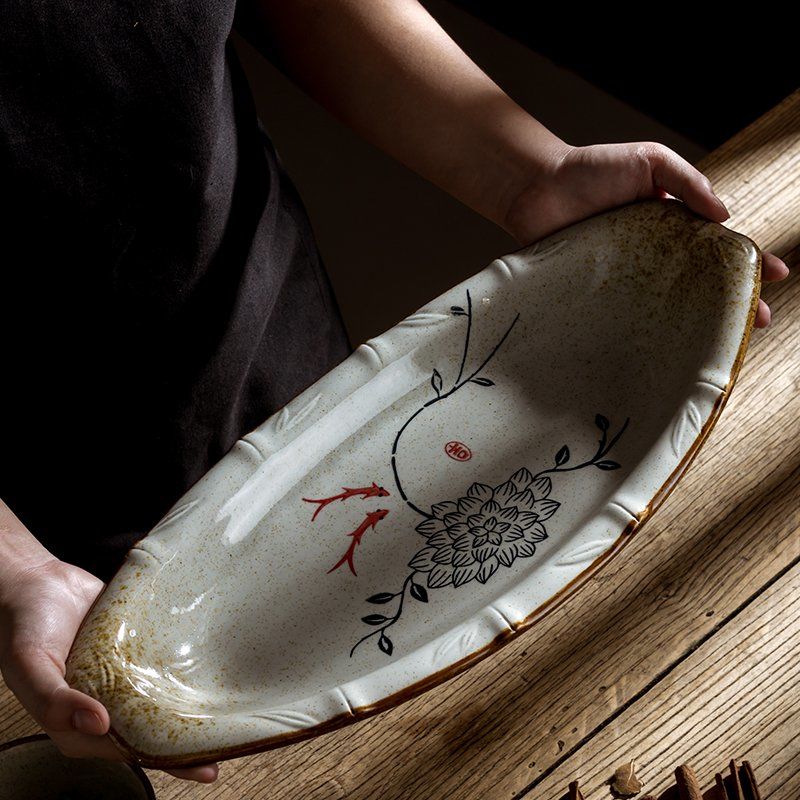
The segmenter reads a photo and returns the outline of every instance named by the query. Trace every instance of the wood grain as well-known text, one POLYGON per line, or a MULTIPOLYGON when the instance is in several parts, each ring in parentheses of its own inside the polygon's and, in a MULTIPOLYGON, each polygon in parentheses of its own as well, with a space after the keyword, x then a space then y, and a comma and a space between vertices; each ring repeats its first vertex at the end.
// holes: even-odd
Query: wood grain
MULTIPOLYGON (((541 791, 566 791, 568 773, 582 765, 583 752, 597 774, 619 765, 592 755, 595 742, 618 741, 620 749, 634 749, 655 737, 646 720, 661 714, 675 741, 695 741, 702 750, 692 761, 704 775, 715 751, 693 715, 704 713, 702 699, 692 681, 729 687, 726 698, 749 686, 751 691, 735 701, 741 716, 726 716, 726 736, 733 737, 750 716, 763 720, 763 750, 743 752, 754 762, 760 778, 767 767, 776 800, 796 798, 800 757, 784 747, 780 725, 788 713, 774 695, 781 683, 754 685, 745 672, 785 651, 767 644, 764 636, 742 646, 730 638, 738 625, 755 636, 748 612, 781 599, 784 586, 793 587, 800 558, 797 530, 800 516, 800 359, 792 358, 800 332, 800 284, 794 278, 766 290, 776 318, 772 330, 755 333, 737 387, 720 420, 688 474, 619 560, 609 565, 556 613, 468 672, 397 709, 312 741, 224 764, 219 783, 211 787, 189 786, 160 773, 150 773, 159 798, 353 798, 456 800, 545 796, 541 791), (755 654, 731 667, 721 658, 696 659, 720 646, 755 654), (685 673, 691 703, 674 698, 670 689, 685 673), (626 735, 622 721, 636 720, 641 741, 626 735), (683 715, 667 714, 673 708, 685 709, 683 715), (706 672, 691 671, 698 662, 706 672)), ((734 215, 729 225, 751 236, 764 248, 797 256, 800 246, 800 93, 795 94, 707 159, 703 167, 734 215)), ((5 740, 34 730, 6 694, 0 699, 0 739, 5 740)), ((657 765, 668 775, 679 760, 657 765)), ((669 742, 664 742, 663 759, 672 758, 669 742)))
POLYGON ((800 221, 798 217, 798 204, 800 200, 800 90, 788 97, 780 104, 735 137, 707 156, 698 166, 708 177, 732 215, 726 225, 751 237, 764 249, 773 251, 797 264, 800 245, 800 221))
POLYGON ((764 797, 770 800, 796 800, 800 793, 800 658, 800 566, 796 566, 763 592, 720 631, 673 669, 647 696, 647 701, 635 704, 619 716, 527 796, 539 800, 560 800, 569 782, 579 775, 585 800, 605 800, 610 796, 607 782, 615 765, 636 757, 638 776, 645 781, 645 790, 657 795, 675 782, 670 765, 691 762, 704 790, 712 786, 715 772, 725 772, 730 758, 752 761, 764 797))

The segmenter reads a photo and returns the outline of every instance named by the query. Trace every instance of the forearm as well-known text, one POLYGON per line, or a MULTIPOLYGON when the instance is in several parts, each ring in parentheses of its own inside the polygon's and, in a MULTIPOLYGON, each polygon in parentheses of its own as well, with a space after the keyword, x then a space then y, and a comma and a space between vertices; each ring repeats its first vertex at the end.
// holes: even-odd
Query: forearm
POLYGON ((37 540, 4 502, 0 499, 0 603, 5 592, 19 575, 27 570, 37 567, 49 561, 54 560, 54 556, 44 547, 37 540))
POLYGON ((487 218, 503 226, 508 209, 520 192, 549 170, 566 145, 520 107, 480 70, 416 0, 248 0, 240 12, 240 27, 255 44, 270 52, 282 70, 321 104, 360 135, 487 218))

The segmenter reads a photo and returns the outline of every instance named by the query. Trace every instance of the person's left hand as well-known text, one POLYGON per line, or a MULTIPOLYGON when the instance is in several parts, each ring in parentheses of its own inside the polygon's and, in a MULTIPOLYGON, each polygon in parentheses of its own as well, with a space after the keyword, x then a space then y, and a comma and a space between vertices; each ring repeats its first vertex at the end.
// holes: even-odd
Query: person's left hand
MULTIPOLYGON (((108 712, 99 701, 68 686, 65 680, 65 661, 79 626, 103 587, 99 579, 78 567, 50 557, 42 562, 20 570, 16 577, 0 585, 0 669, 7 685, 64 755, 79 758, 95 757, 118 761, 124 758, 108 735, 110 723, 108 712)), ((206 783, 217 780, 218 765, 211 763, 200 766, 166 770, 176 777, 206 783)))
MULTIPOLYGON (((568 225, 593 215, 640 199, 673 196, 685 202, 690 209, 714 222, 723 222, 731 216, 714 192, 708 179, 687 161, 664 145, 651 142, 625 144, 605 144, 577 147, 565 146, 554 154, 548 167, 538 173, 533 181, 514 200, 502 226, 522 245, 526 245, 568 225)), ((764 253, 762 260, 762 280, 767 281, 783 280, 790 271, 781 259, 770 253, 764 253)), ((771 312, 766 303, 760 298, 755 321, 756 327, 767 327, 771 321, 771 312)))

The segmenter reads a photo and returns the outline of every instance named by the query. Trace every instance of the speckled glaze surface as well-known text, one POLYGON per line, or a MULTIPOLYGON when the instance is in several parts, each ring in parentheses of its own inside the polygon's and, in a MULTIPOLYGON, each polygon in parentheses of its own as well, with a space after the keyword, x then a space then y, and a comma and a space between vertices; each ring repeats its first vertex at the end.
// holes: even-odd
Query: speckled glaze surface
POLYGON ((68 660, 68 681, 109 707, 115 740, 133 758, 149 766, 176 766, 235 756, 295 741, 390 707, 456 674, 535 622, 617 552, 670 491, 713 425, 732 387, 746 348, 759 293, 760 252, 748 238, 696 217, 675 201, 647 201, 594 217, 500 259, 356 350, 353 355, 240 441, 135 548, 85 621, 68 660))
POLYGON ((73 759, 62 755, 46 735, 40 734, 0 745, 0 796, 5 800, 156 800, 151 784, 141 769, 121 762, 113 762, 97 759, 73 759))

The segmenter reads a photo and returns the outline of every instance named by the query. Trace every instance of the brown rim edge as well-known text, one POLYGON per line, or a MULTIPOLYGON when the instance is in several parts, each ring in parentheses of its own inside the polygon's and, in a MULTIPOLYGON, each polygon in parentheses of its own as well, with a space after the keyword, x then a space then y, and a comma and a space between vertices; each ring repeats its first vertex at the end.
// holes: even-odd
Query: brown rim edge
MULTIPOLYGON (((19 746, 25 745, 40 741, 47 741, 52 743, 55 748, 55 745, 47 734, 41 733, 19 738, 0 744, 0 753, 13 749, 19 746)), ((157 800, 151 783, 141 767, 136 763, 117 762, 123 764, 133 772, 146 792, 148 800, 157 800)))
POLYGON ((152 756, 136 752, 112 727, 109 734, 119 749, 135 762, 147 768, 170 769, 201 765, 263 752, 316 737, 399 706, 467 670, 533 626, 559 607, 603 567, 620 553, 653 515, 673 490, 694 459, 721 415, 738 377, 746 354, 754 324, 761 288, 762 252, 753 240, 743 234, 730 231, 751 244, 757 255, 754 284, 746 326, 725 389, 716 400, 711 413, 687 452, 638 517, 628 523, 609 549, 512 629, 497 635, 491 642, 451 665, 384 698, 372 705, 354 708, 353 713, 343 713, 304 730, 279 735, 249 743, 183 757, 152 756))

